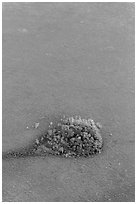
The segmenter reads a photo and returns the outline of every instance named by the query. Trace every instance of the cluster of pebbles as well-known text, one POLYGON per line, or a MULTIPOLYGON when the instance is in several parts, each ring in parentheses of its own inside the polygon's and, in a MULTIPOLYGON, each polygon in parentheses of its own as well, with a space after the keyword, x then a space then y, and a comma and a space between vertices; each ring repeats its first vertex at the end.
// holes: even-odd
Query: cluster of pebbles
POLYGON ((56 126, 52 122, 50 123, 48 131, 38 139, 36 139, 35 143, 37 148, 36 149, 36 153, 39 154, 47 154, 60 155, 66 157, 82 157, 80 156, 86 157, 99 153, 100 153, 103 145, 103 143, 99 128, 95 122, 91 119, 83 119, 80 117, 75 116, 77 117, 71 117, 67 118, 65 117, 62 119, 60 121, 56 126))

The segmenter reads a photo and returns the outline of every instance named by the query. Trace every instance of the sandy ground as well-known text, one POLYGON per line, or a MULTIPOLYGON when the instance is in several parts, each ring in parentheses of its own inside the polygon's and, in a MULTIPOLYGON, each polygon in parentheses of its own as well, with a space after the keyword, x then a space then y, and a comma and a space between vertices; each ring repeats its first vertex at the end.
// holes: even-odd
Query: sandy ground
POLYGON ((134 201, 134 179, 135 175, 134 168, 134 142, 135 138, 134 127, 134 3, 3 3, 3 120, 3 155, 6 155, 9 150, 19 150, 31 144, 34 139, 47 129, 48 124, 51 120, 55 120, 63 114, 70 115, 80 115, 85 118, 90 117, 102 124, 102 134, 104 141, 104 147, 103 152, 93 158, 85 159, 66 159, 53 156, 43 157, 7 158, 3 160, 3 201, 69 201, 134 201), (39 123, 39 128, 34 128, 35 122, 39 123))

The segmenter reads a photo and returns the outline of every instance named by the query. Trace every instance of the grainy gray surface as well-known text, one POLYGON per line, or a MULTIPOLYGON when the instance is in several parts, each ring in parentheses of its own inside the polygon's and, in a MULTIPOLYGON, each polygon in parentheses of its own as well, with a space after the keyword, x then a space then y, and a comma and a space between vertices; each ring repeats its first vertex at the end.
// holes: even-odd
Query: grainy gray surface
POLYGON ((3 152, 5 155, 7 151, 21 148, 26 146, 31 143, 34 138, 47 128, 48 122, 55 120, 58 116, 63 114, 70 115, 80 115, 83 117, 93 117, 94 121, 99 121, 103 126, 102 133, 105 143, 104 150, 101 154, 93 158, 87 159, 66 159, 55 157, 30 157, 15 159, 3 159, 3 201, 82 201, 134 201, 134 105, 134 3, 3 3, 3 152), (35 122, 39 123, 39 128, 34 128, 35 122), (112 137, 108 136, 111 131, 112 137))

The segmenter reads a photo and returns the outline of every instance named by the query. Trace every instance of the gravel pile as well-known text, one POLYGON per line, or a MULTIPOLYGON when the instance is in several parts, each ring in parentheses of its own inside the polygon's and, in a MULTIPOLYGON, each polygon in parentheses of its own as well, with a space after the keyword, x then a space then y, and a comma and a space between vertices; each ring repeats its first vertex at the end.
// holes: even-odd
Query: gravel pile
POLYGON ((70 118, 65 118, 61 119, 59 123, 55 126, 52 122, 50 123, 49 128, 45 135, 44 135, 38 140, 37 138, 36 142, 37 148, 36 153, 49 153, 55 155, 61 155, 65 157, 80 157, 82 156, 87 157, 95 154, 100 153, 103 145, 103 143, 99 128, 92 119, 83 119, 80 117, 68 117, 70 118))

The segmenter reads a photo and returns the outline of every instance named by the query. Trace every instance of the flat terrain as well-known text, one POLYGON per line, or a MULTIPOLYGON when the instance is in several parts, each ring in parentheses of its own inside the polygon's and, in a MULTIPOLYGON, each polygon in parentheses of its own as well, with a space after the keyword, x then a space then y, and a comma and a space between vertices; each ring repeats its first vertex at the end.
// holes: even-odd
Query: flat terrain
POLYGON ((104 142, 104 148, 102 153, 92 158, 84 159, 66 159, 53 156, 41 157, 7 158, 3 159, 3 201, 31 201, 35 202, 60 201, 77 201, 81 202, 88 201, 134 201, 134 179, 135 175, 134 168, 135 135, 134 130, 134 39, 134 3, 3 3, 3 114, 3 155, 6 155, 8 151, 15 150, 20 151, 30 145, 42 132, 46 130, 50 121, 56 121, 61 115, 80 115, 84 118, 93 118, 96 122, 100 122, 103 127, 101 131, 104 142), (38 128, 35 128, 35 123, 39 123, 38 128))

